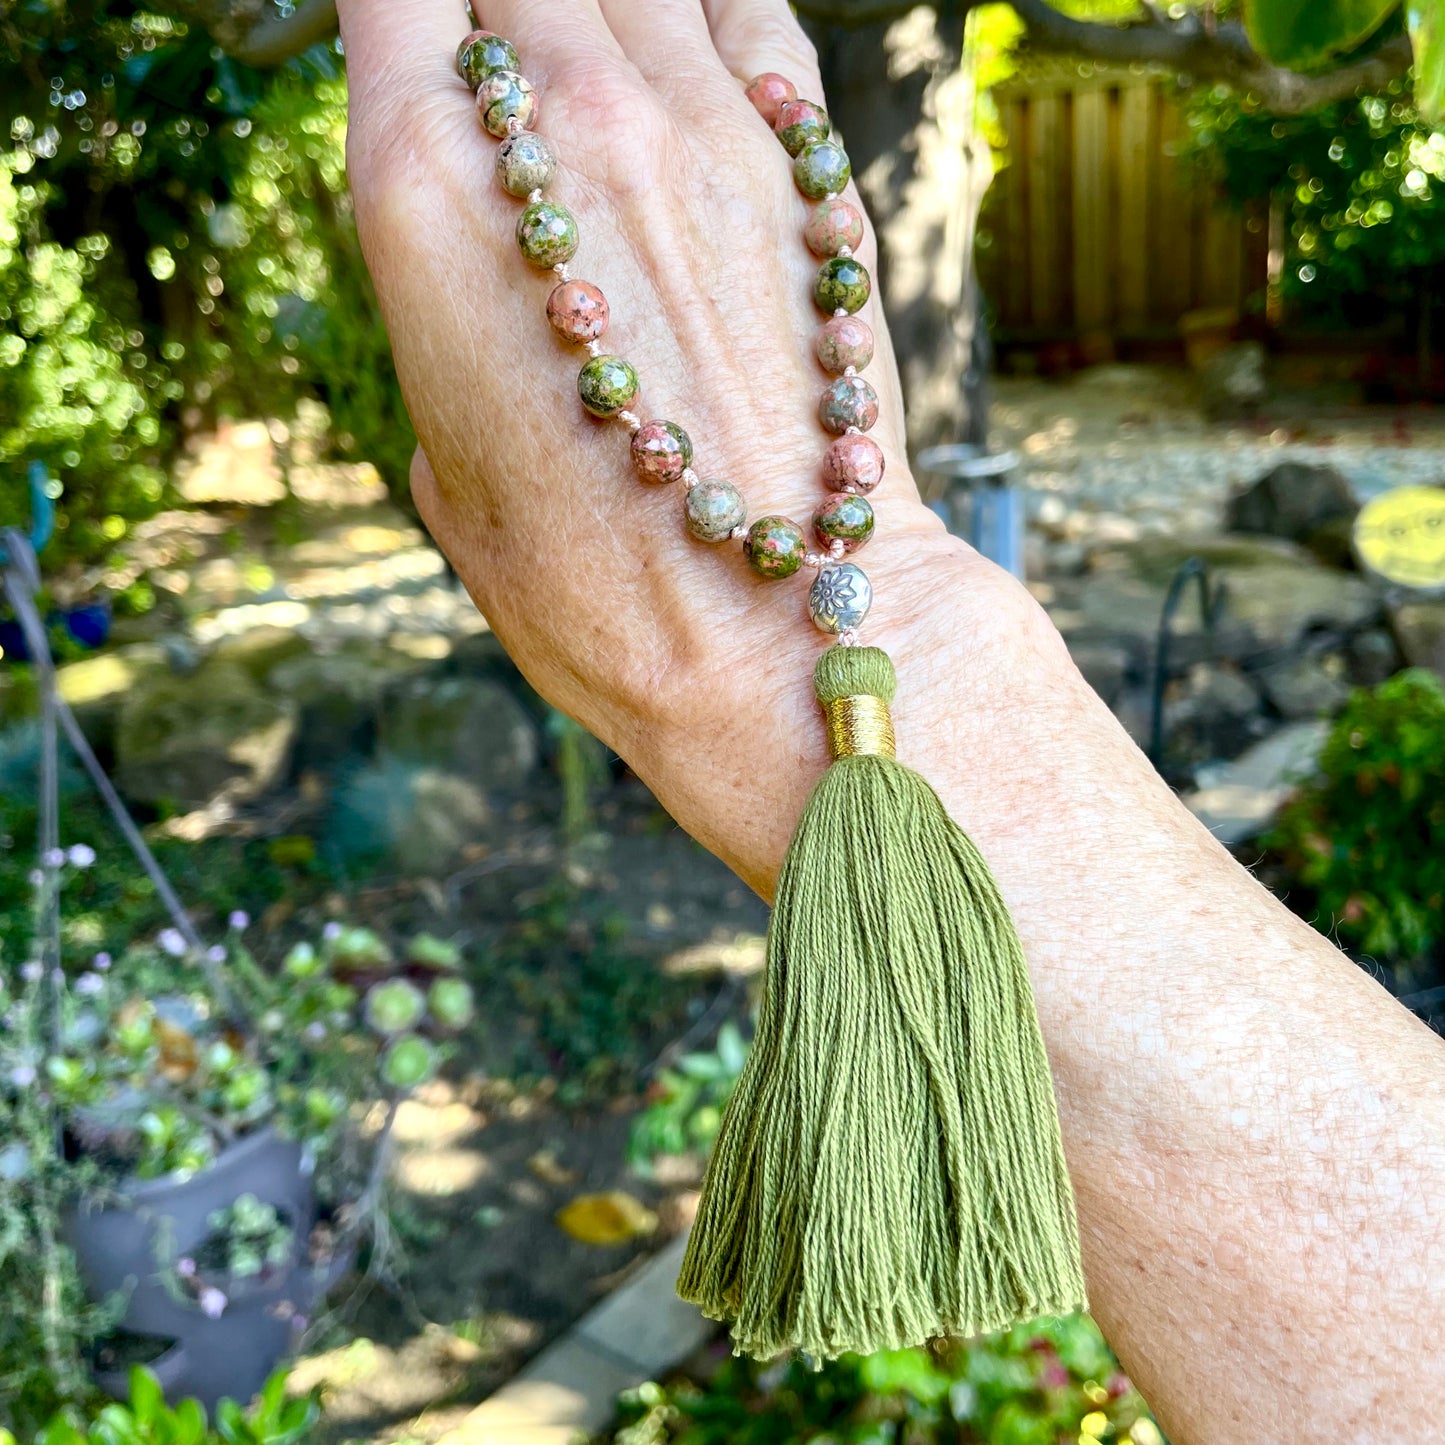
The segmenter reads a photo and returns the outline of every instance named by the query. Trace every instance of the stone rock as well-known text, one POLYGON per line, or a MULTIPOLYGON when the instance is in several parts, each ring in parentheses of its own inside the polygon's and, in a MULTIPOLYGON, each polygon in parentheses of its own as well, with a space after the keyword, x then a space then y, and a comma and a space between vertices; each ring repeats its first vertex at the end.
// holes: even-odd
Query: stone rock
POLYGON ((1391 626, 1407 665, 1430 668, 1445 679, 1445 600, 1418 600, 1397 605, 1392 611, 1391 626))
POLYGON ((1248 341, 1225 346, 1205 361, 1201 369, 1202 401, 1206 414, 1215 419, 1231 419, 1253 416, 1268 397, 1265 373, 1265 349, 1260 342, 1248 341))
POLYGON ((1314 718, 1334 714, 1349 697, 1350 686, 1345 674, 1344 658, 1337 656, 1296 655, 1257 672, 1256 677, 1268 702, 1282 717, 1292 720, 1314 718))
POLYGON ((425 664, 390 646, 364 641, 326 653, 308 651, 281 661, 268 673, 267 684, 275 693, 294 702, 300 711, 301 725, 298 741, 298 760, 301 765, 330 770, 355 751, 370 751, 383 698, 390 688, 421 671, 425 664))
POLYGON ((275 461, 273 444, 266 424, 261 421, 222 422, 214 436, 198 442, 194 456, 177 465, 175 481, 182 498, 193 504, 226 503, 259 506, 274 505, 286 496, 286 488, 275 461))
POLYGON ((1287 460, 1230 499, 1226 509, 1226 527, 1233 532, 1269 535, 1304 543, 1314 535, 1321 545, 1332 541, 1336 554, 1340 548, 1337 524, 1332 538, 1329 524, 1345 523, 1345 552, 1348 556, 1348 526, 1358 509, 1349 480, 1334 467, 1287 460))
POLYGON ((455 774, 384 758, 351 773, 336 790, 327 836, 327 851, 353 861, 382 856, 392 859, 403 872, 426 875, 443 872, 458 859, 465 847, 481 838, 492 816, 486 797, 476 784, 455 774))
POLYGON ((1222 666, 1200 664, 1174 685, 1164 705, 1164 735, 1167 741, 1166 760, 1172 769, 1236 755, 1258 739, 1268 726, 1262 715, 1258 692, 1243 676, 1222 666))
POLYGON ((1350 685, 1372 687, 1385 681, 1401 669, 1405 664, 1394 635, 1384 626, 1365 629, 1352 635, 1345 644, 1344 652, 1350 685))
POLYGON ((1312 771, 1329 730, 1325 721, 1300 722, 1287 725, 1227 764, 1199 771, 1200 789, 1184 798, 1186 805, 1220 841, 1231 847, 1265 832, 1297 783, 1312 771))
MULTIPOLYGON (((1272 538, 1226 535, 1196 539, 1148 538, 1093 554, 1087 576, 1058 584, 1056 621, 1066 635, 1084 624, 1100 630, 1129 631, 1144 639, 1153 639, 1170 581, 1187 558, 1198 557, 1209 567, 1212 579, 1226 583, 1228 600, 1222 632, 1227 651, 1242 643, 1259 648, 1291 648, 1308 628, 1323 627, 1347 632, 1366 626, 1380 611, 1374 589, 1360 577, 1344 575, 1322 566, 1300 547, 1272 538)), ((1199 611, 1192 589, 1175 617, 1174 630, 1183 639, 1201 632, 1199 611)))
POLYGON ((126 695, 119 714, 116 733, 116 783, 134 801, 199 809, 221 797, 239 801, 256 795, 278 782, 286 769, 297 728, 298 711, 294 703, 271 692, 235 664, 218 659, 188 677, 160 676, 141 681, 126 695))
POLYGON ((540 741, 536 723, 512 691, 492 678, 457 676, 427 676, 410 680, 385 694, 379 716, 378 741, 381 758, 422 766, 468 780, 484 790, 515 788, 525 783, 540 763, 540 741))

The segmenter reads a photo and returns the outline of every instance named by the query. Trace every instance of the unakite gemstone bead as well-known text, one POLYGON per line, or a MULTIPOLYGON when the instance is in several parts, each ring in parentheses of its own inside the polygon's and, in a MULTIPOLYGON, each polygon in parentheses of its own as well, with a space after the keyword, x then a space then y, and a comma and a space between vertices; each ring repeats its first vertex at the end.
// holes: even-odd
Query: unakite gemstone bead
POLYGON ((746 506, 737 488, 727 481, 719 479, 703 479, 689 488, 685 501, 685 517, 688 530, 697 539, 713 543, 727 540, 735 529, 743 525, 746 517, 746 506))
POLYGON ((777 580, 792 576, 801 567, 806 550, 804 534, 798 524, 785 517, 773 515, 762 518, 752 524, 744 542, 744 554, 755 572, 764 579, 777 580))
POLYGON ((619 357, 604 355, 590 359, 581 369, 578 379, 578 389, 584 408, 591 414, 600 418, 612 418, 636 401, 640 385, 637 373, 630 363, 619 357))
POLYGON ((834 256, 845 247, 854 251, 861 243, 864 231, 863 215, 852 203, 840 197, 822 199, 812 209, 805 225, 804 238, 811 251, 820 258, 834 256))
POLYGON ((824 457, 823 470, 823 482, 834 491, 871 492, 882 481, 885 465, 883 453, 876 442, 863 434, 845 434, 838 437, 830 444, 824 457))
POLYGON ((871 361, 874 351, 874 338, 870 326, 855 316, 843 316, 830 319, 821 329, 816 344, 816 355, 824 370, 833 375, 842 375, 850 366, 859 371, 865 369, 871 361))
POLYGON ((868 300, 871 293, 871 279, 867 270, 855 257, 834 257, 824 262, 817 275, 814 288, 815 302, 822 311, 832 314, 840 309, 850 314, 856 313, 868 300))
POLYGON ((850 554, 861 548, 871 537, 875 524, 874 512, 870 503, 862 496, 841 492, 830 495, 813 514, 813 528, 820 545, 830 551, 834 542, 841 543, 843 552, 850 554))
POLYGON ((776 133, 789 154, 796 157, 804 146, 827 139, 832 131, 826 110, 813 102, 805 100, 792 100, 781 105, 775 127, 776 133))
POLYGON ((771 127, 775 126, 781 106, 798 98, 794 84, 777 73, 768 72, 758 76, 747 85, 745 94, 765 122, 771 127))
POLYGON ((490 73, 482 79, 477 92, 478 111, 485 127, 492 136, 502 137, 507 134, 509 121, 516 119, 525 127, 529 127, 536 121, 538 110, 536 98, 532 85, 522 76, 512 71, 503 70, 490 73))
POLYGON ((583 343, 599 339, 606 330, 610 316, 609 304, 600 289, 592 283, 580 280, 568 280, 560 283, 550 294, 546 308, 548 320, 556 332, 566 340, 583 343))
POLYGON ((631 455, 635 469, 642 480, 657 483, 672 483, 680 480, 693 461, 693 444, 686 431, 670 421, 652 420, 642 425, 632 438, 631 455))
POLYGON ((544 190, 555 176, 557 162, 555 152, 548 141, 536 133, 525 131, 504 139, 497 150, 496 169, 498 178, 504 190, 513 197, 524 198, 535 190, 544 190))
POLYGON ((517 242, 524 259, 545 270, 568 261, 575 255, 579 242, 577 222, 569 210, 557 203, 545 200, 527 205, 519 216, 516 229, 517 242))
POLYGON ((876 423, 878 415, 878 397, 870 384, 860 376, 839 376, 825 390, 819 404, 819 419, 825 430, 837 435, 852 429, 867 431, 876 423))
POLYGON ((490 32, 478 29, 465 38, 458 47, 457 67, 464 80, 475 91, 486 76, 498 71, 519 72, 520 64, 517 52, 510 42, 490 32))
POLYGON ((819 201, 830 194, 840 192, 847 186, 851 176, 851 164, 844 149, 835 140, 822 140, 806 144, 794 159, 794 177, 799 190, 809 198, 819 201))

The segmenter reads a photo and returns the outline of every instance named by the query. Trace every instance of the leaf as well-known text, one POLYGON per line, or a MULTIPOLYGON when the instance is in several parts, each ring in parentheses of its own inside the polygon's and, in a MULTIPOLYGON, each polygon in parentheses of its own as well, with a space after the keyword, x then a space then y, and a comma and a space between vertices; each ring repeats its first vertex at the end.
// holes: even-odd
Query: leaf
POLYGON ((1411 0, 1405 8, 1414 55, 1415 93, 1416 104, 1423 118, 1432 125, 1445 124, 1445 7, 1437 0, 1411 0))
POLYGON ((165 1409, 164 1393, 155 1375, 141 1366, 134 1366, 130 1375, 130 1405, 138 1425, 145 1426, 153 1424, 165 1409))
POLYGON ((586 1244, 604 1246, 619 1244, 640 1236, 650 1235, 657 1229, 658 1217, 633 1196, 623 1191, 610 1191, 604 1193, 579 1195, 557 1213, 556 1222, 571 1237, 586 1244))
MULTIPOLYGON (((1275 64, 1294 69, 1309 69, 1320 66, 1332 57, 1354 50, 1378 29, 1384 20, 1399 9, 1399 0, 1246 0, 1243 13, 1250 41, 1261 56, 1275 64)), ((1433 0, 1414 0, 1422 6, 1433 0)))
POLYGON ((173 1445, 205 1445, 207 1437, 207 1423, 205 1410, 195 1398, 186 1398, 179 1402, 174 1413, 173 1445))
POLYGON ((747 1055, 747 1046, 736 1024, 730 1020, 720 1028, 717 1040, 717 1055, 727 1073, 733 1076, 740 1074, 745 1063, 747 1055))

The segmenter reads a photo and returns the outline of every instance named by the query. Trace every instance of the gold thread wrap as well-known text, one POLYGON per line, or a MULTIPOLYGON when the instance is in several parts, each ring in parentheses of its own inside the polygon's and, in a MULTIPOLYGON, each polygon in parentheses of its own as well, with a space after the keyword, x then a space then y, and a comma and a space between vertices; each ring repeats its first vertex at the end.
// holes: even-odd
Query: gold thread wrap
POLYGON ((882 699, 869 693, 835 698, 824 703, 830 749, 834 761, 848 756, 869 755, 895 756, 895 738, 889 705, 882 699))

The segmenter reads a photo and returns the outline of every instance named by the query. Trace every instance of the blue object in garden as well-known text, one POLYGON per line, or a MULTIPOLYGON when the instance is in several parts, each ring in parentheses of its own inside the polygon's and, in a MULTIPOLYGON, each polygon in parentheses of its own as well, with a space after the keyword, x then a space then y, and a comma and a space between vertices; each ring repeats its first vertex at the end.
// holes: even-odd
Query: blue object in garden
POLYGON ((950 531, 966 537, 976 550, 1022 581, 1024 577, 1025 510, 1023 490, 1014 484, 1020 460, 1016 452, 989 453, 985 448, 971 444, 952 444, 925 448, 916 459, 921 470, 948 479, 949 486, 938 509, 950 531))
MULTIPOLYGON (((99 647, 108 639, 111 625, 111 607, 107 600, 49 613, 45 620, 47 627, 61 626, 74 642, 88 649, 99 647)), ((27 539, 31 553, 38 556, 54 536, 56 511, 49 472, 44 462, 36 460, 28 465, 28 476, 31 504, 31 524, 27 539)), ((12 662, 28 663, 34 661, 24 630, 17 620, 0 621, 0 658, 12 662)), ((0 541, 0 567, 15 560, 8 556, 6 546, 0 541)))

